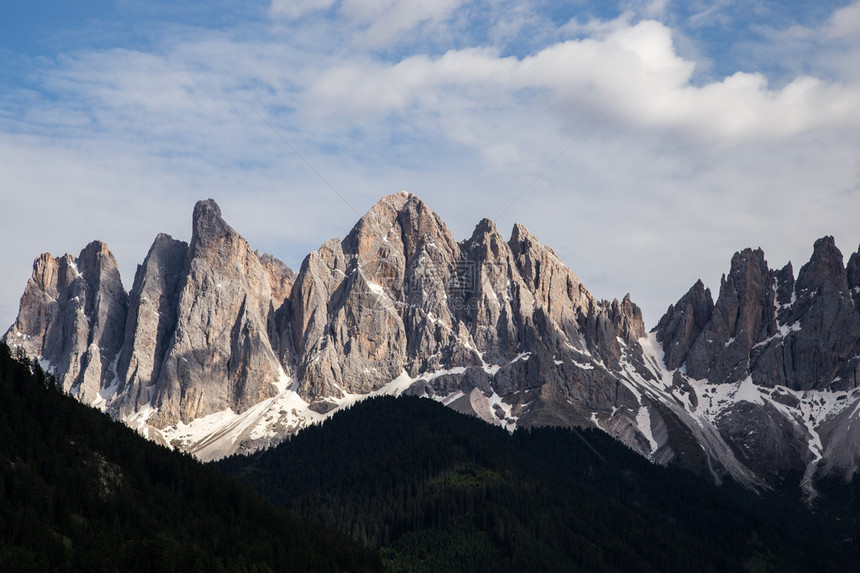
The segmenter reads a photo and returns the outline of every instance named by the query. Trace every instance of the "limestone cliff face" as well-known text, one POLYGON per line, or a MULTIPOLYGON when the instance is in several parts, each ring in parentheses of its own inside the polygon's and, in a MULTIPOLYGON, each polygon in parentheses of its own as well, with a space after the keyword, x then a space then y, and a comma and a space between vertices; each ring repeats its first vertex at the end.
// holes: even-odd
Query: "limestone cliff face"
POLYGON ((103 242, 95 241, 84 248, 77 258, 67 255, 57 258, 45 253, 35 261, 33 273, 22 296, 18 318, 3 338, 7 343, 22 346, 29 356, 38 357, 55 376, 64 389, 88 403, 98 400, 100 391, 111 384, 116 376, 116 360, 121 344, 127 308, 127 295, 123 288, 115 259, 103 242))
POLYGON ((454 288, 453 299, 456 303, 455 314, 460 320, 469 325, 477 350, 482 353, 484 361, 495 364, 508 361, 514 356, 524 351, 522 340, 527 332, 533 328, 532 311, 535 305, 535 300, 519 273, 513 252, 490 220, 484 219, 476 227, 471 238, 461 244, 462 261, 454 288))
POLYGON ((683 369, 688 377, 705 381, 713 393, 722 392, 712 385, 736 384, 742 399, 736 402, 724 398, 716 407, 715 425, 741 461, 760 475, 772 476, 789 471, 804 471, 804 486, 812 493, 811 479, 821 470, 851 475, 860 468, 860 441, 846 438, 859 424, 853 404, 860 396, 860 315, 856 304, 859 256, 853 255, 846 268, 832 237, 816 240, 810 261, 802 266, 795 281, 790 263, 778 271, 770 270, 761 250, 747 250, 734 254, 729 275, 723 277, 718 302, 711 308, 710 295, 699 282, 667 312, 655 330, 664 351, 666 367, 683 369))
POLYGON ((609 302, 596 300, 551 250, 541 245, 522 225, 515 225, 510 242, 503 239, 490 220, 481 221, 470 238, 458 244, 439 217, 416 196, 402 193, 384 198, 365 215, 342 242, 332 240, 307 257, 296 280, 291 297, 300 393, 322 413, 332 407, 332 398, 377 390, 404 372, 418 381, 410 393, 439 396, 459 391, 469 394, 476 386, 488 395, 498 392, 507 396, 514 412, 540 423, 582 423, 596 407, 610 414, 617 400, 633 401, 632 395, 600 370, 583 373, 569 361, 606 361, 617 368, 623 353, 618 338, 633 347, 645 333, 640 310, 629 300, 609 302), (540 399, 514 395, 527 389, 540 391, 540 399), (564 403, 565 414, 555 411, 564 403), (439 371, 459 373, 438 375, 439 371))
POLYGON ((293 333, 297 348, 300 391, 308 400, 323 400, 327 397, 339 397, 346 393, 366 393, 379 388, 398 376, 405 369, 414 372, 424 366, 441 365, 441 356, 433 357, 451 346, 453 322, 447 307, 447 284, 460 250, 442 221, 415 196, 401 193, 382 199, 359 221, 343 241, 331 240, 306 258, 293 287, 293 333))
POLYGON ((761 250, 747 249, 734 255, 730 272, 721 282, 720 293, 708 322, 699 335, 692 343, 686 357, 687 371, 690 376, 700 379, 706 378, 714 383, 736 382, 746 377, 749 367, 749 356, 752 346, 776 333, 776 320, 774 314, 774 297, 773 278, 761 250))
POLYGON ((260 263, 264 270, 269 281, 272 295, 272 303, 274 310, 278 310, 289 298, 296 275, 288 266, 274 256, 267 254, 259 255, 257 252, 260 263))
MULTIPOLYGON (((855 356, 860 334, 860 316, 856 311, 841 253, 837 248, 832 237, 825 237, 816 241, 810 261, 799 270, 794 292, 796 300, 786 314, 784 326, 790 329, 783 347, 783 374, 786 386, 797 389, 848 389, 857 387, 860 383, 856 370, 848 362, 855 356)), ((775 381, 763 375, 757 382, 771 385, 780 383, 779 369, 775 381)))
POLYGON ((518 224, 514 226, 510 242, 510 248, 517 265, 517 269, 525 285, 533 294, 536 306, 547 319, 568 339, 576 340, 580 332, 579 318, 593 313, 595 300, 570 269, 566 267, 552 250, 540 244, 523 225, 518 224))
POLYGON ((860 248, 858 248, 858 252, 852 254, 846 267, 846 277, 848 281, 848 285, 851 291, 852 297, 855 303, 855 307, 860 313, 860 248))
POLYGON ((183 282, 178 297, 176 326, 160 372, 153 403, 158 412, 152 422, 156 427, 185 422, 227 409, 241 412, 265 399, 276 396, 281 367, 268 338, 268 320, 273 305, 270 279, 258 256, 238 233, 225 223, 216 202, 210 200, 197 203, 194 209, 192 239, 188 248, 183 282))
POLYGON ((259 255, 222 219, 219 207, 211 200, 198 202, 193 213, 190 245, 163 234, 157 236, 143 263, 138 268, 130 295, 125 294, 113 255, 102 242, 91 242, 78 257, 42 255, 35 261, 33 274, 22 297, 18 318, 3 339, 42 361, 63 387, 84 402, 103 408, 116 417, 158 428, 189 422, 209 414, 231 410, 238 414, 281 392, 295 361, 290 296, 296 274, 271 255, 259 255))
POLYGON ((675 305, 671 305, 658 324, 655 330, 657 341, 662 343, 664 351, 664 358, 666 366, 670 369, 675 369, 679 367, 685 362, 691 347, 708 324, 713 313, 714 305, 711 295, 710 290, 705 288, 700 279, 690 289, 675 305))
POLYGON ((268 337, 274 351, 286 374, 290 375, 294 374, 295 358, 296 354, 291 322, 293 314, 290 296, 296 277, 296 273, 280 260, 268 254, 264 254, 259 257, 260 262, 268 277, 272 293, 272 303, 268 318, 268 337))
POLYGON ((734 255, 728 276, 723 278, 719 298, 711 311, 708 294, 699 282, 665 315, 656 329, 658 338, 663 343, 668 368, 677 368, 683 364, 691 377, 719 384, 737 382, 750 375, 756 384, 770 387, 783 386, 797 390, 854 388, 859 383, 851 363, 860 339, 860 321, 849 284, 849 270, 843 266, 841 254, 830 236, 816 241, 810 261, 802 267, 795 282, 790 265, 778 271, 769 270, 761 250, 748 249, 734 255))
POLYGON ((118 367, 120 385, 117 391, 117 400, 113 407, 119 417, 128 416, 150 403, 152 388, 159 379, 164 358, 177 324, 179 295, 184 276, 189 245, 161 233, 155 240, 142 265, 138 266, 129 300, 129 309, 118 367))

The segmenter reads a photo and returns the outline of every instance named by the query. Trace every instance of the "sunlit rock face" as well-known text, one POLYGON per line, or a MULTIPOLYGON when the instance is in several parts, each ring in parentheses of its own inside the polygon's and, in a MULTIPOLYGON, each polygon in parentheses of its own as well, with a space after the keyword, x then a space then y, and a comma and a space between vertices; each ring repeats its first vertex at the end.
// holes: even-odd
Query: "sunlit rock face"
POLYGON ((152 423, 157 427, 175 424, 180 421, 187 424, 195 419, 228 409, 242 412, 254 405, 277 394, 281 368, 268 336, 269 314, 274 313, 272 289, 269 276, 258 256, 243 238, 222 219, 220 210, 213 200, 198 202, 194 209, 192 239, 188 248, 184 277, 178 295, 176 326, 161 367, 152 402, 157 413, 152 423))
POLYGON ((142 265, 138 266, 130 296, 123 343, 118 363, 119 385, 112 406, 120 417, 132 414, 150 403, 150 389, 158 381, 165 355, 177 323, 179 293, 184 275, 188 250, 188 244, 161 233, 155 239, 142 265))
POLYGON ((115 259, 106 245, 98 240, 85 247, 78 257, 67 255, 56 258, 46 253, 34 261, 33 273, 21 298, 18 317, 3 339, 9 344, 21 346, 29 356, 38 358, 46 369, 54 374, 62 388, 88 403, 96 402, 102 389, 110 386, 116 375, 116 359, 122 343, 128 302, 128 297, 123 287, 115 259))

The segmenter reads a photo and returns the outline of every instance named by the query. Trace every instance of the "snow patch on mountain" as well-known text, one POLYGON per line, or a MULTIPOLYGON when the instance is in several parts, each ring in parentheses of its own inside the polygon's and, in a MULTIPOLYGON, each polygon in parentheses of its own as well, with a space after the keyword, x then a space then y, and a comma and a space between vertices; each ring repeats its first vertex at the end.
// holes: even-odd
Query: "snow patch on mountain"
POLYGON ((647 407, 641 406, 637 413, 636 420, 638 428, 646 438, 650 446, 650 450, 649 454, 653 454, 659 446, 652 433, 650 413, 647 407))

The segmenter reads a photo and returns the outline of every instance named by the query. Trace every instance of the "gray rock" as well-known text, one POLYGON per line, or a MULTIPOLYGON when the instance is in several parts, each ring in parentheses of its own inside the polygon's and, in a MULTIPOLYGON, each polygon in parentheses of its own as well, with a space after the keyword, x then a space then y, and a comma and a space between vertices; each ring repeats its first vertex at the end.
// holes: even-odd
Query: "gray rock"
POLYGON ((259 255, 259 259, 268 279, 272 294, 272 303, 275 310, 277 310, 288 300, 294 283, 296 278, 296 273, 290 269, 287 265, 275 257, 266 253, 259 255))
POLYGON ((281 367, 268 338, 268 318, 272 305, 272 292, 268 276, 257 255, 242 237, 223 221, 218 205, 212 199, 195 204, 192 239, 188 249, 185 277, 179 294, 176 328, 160 372, 153 404, 159 410, 150 423, 158 428, 183 422, 228 409, 241 412, 279 392, 275 385, 279 380, 281 367))
POLYGON ((581 319, 596 312, 596 301, 572 271, 566 267, 551 249, 540 244, 523 225, 515 224, 509 244, 520 275, 526 287, 533 297, 536 308, 542 309, 550 324, 569 340, 576 341, 576 346, 581 347, 579 340, 581 319))
POLYGON ((830 388, 834 389, 856 387, 856 372, 844 369, 849 360, 856 355, 857 344, 860 339, 860 318, 855 311, 841 254, 835 245, 832 236, 816 240, 813 254, 809 262, 801 268, 795 286, 793 303, 782 308, 780 325, 785 333, 783 337, 771 341, 759 356, 755 355, 751 371, 756 383, 767 386, 783 385, 793 389, 802 390, 830 388))
POLYGON ((31 356, 42 360, 64 389, 90 405, 99 401, 101 389, 110 387, 116 377, 115 362, 121 345, 128 301, 120 277, 115 259, 105 244, 95 240, 85 247, 77 259, 68 254, 57 259, 45 253, 34 262, 33 273, 21 298, 19 314, 15 323, 4 336, 4 341, 13 346, 20 346, 31 356))
POLYGON ((492 364, 507 362, 521 351, 520 334, 528 329, 534 305, 534 299, 519 273, 511 250, 490 220, 484 219, 476 227, 471 238, 460 245, 463 256, 461 264, 461 281, 458 285, 459 289, 451 294, 456 300, 466 302, 455 310, 460 319, 469 326, 477 348, 482 354, 485 361, 492 364))
POLYGON ((741 401, 721 416, 717 423, 720 432, 732 448, 737 458, 759 475, 773 480, 804 467, 812 457, 807 444, 809 437, 802 425, 794 424, 769 404, 762 405, 741 401))
MULTIPOLYGON (((860 466, 860 417, 857 417, 854 408, 847 408, 837 414, 826 419, 818 429, 824 448, 820 471, 820 475, 834 475, 849 481, 856 475, 860 466)), ((860 393, 856 389, 851 396, 852 401, 860 400, 860 393)))
MULTIPOLYGON (((755 383, 766 387, 785 386, 796 390, 853 388, 857 385, 857 364, 852 358, 857 355, 860 326, 849 283, 849 272, 842 266, 842 256, 830 236, 816 241, 810 261, 802 267, 795 282, 790 263, 778 272, 768 270, 762 251, 748 249, 734 255, 729 275, 723 279, 719 298, 709 319, 701 324, 708 313, 701 286, 695 285, 661 320, 656 330, 665 352, 667 368, 677 368, 684 364, 689 375, 715 383, 736 382, 750 375, 755 383)), ((853 264, 848 264, 853 281, 856 276, 853 264)))
POLYGON ((740 381, 748 375, 750 350, 757 344, 775 334, 777 330, 776 319, 774 315, 775 302, 774 277, 768 267, 761 249, 747 249, 733 255, 730 274, 721 281, 720 294, 715 304, 711 319, 691 346, 686 359, 687 372, 695 378, 706 379, 714 383, 724 383, 740 381))
POLYGON ((295 372, 295 359, 296 353, 292 325, 292 304, 290 299, 291 291, 296 279, 296 273, 280 260, 269 254, 263 254, 259 258, 269 280, 272 294, 272 300, 268 316, 268 335, 272 348, 284 369, 285 373, 292 376, 295 372))
POLYGON ((846 267, 846 274, 848 285, 852 295, 853 300, 855 304, 855 310, 860 311, 860 248, 858 248, 858 252, 852 254, 846 267))
POLYGON ((711 296, 710 290, 705 288, 701 280, 698 280, 682 298, 675 305, 671 305, 661 319, 655 329, 657 341, 661 343, 664 350, 664 359, 666 367, 673 370, 678 368, 685 362, 690 348, 708 324, 713 313, 714 305, 711 296))
POLYGON ((362 218, 343 242, 332 240, 305 259, 293 289, 294 335, 297 345, 298 359, 299 391, 308 399, 329 396, 340 397, 347 393, 366 393, 379 388, 398 376, 406 362, 406 331, 398 306, 402 299, 406 259, 401 215, 411 197, 406 194, 397 194, 383 199, 362 218))
MULTIPOLYGON (((691 301, 703 301, 703 291, 698 284, 662 318, 656 330, 664 351, 667 368, 678 368, 672 385, 679 394, 684 380, 683 369, 688 375, 713 383, 730 383, 750 378, 767 399, 763 401, 752 396, 724 404, 717 423, 721 436, 731 447, 736 460, 765 480, 790 472, 803 472, 803 487, 810 499, 815 494, 811 479, 819 472, 849 475, 857 470, 860 451, 857 441, 847 438, 856 426, 853 407, 832 406, 834 414, 817 419, 807 408, 820 408, 835 396, 795 393, 814 391, 843 392, 860 386, 860 319, 854 299, 860 278, 858 256, 853 254, 846 270, 832 237, 816 240, 810 261, 802 267, 795 282, 791 264, 776 272, 768 270, 761 251, 748 250, 735 254, 729 275, 723 279, 719 298, 708 320, 705 305, 700 302, 699 320, 690 318, 691 301), (812 445, 821 442, 821 453, 812 445), (682 348, 690 346, 685 356, 682 348)), ((844 393, 834 399, 853 404, 844 393)), ((849 399, 860 401, 859 394, 849 399)))
MULTIPOLYGON (((775 273, 776 287, 777 288, 776 299, 777 304, 781 307, 787 307, 791 305, 793 300, 795 281, 791 261, 780 270, 775 273)), ((780 322, 785 324, 785 320, 780 316, 780 322)))
POLYGON ((158 380, 167 349, 177 324, 179 294, 185 274, 188 245, 165 234, 158 234, 142 265, 138 266, 133 287, 129 295, 129 308, 118 366, 119 386, 116 399, 111 407, 111 414, 121 418, 130 415, 150 403, 150 389, 158 380))

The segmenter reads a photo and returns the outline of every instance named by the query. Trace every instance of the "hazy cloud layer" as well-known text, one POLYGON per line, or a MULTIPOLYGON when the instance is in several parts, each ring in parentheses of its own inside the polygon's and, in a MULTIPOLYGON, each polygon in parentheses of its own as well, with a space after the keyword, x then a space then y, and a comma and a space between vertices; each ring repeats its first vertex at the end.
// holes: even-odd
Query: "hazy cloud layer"
MULTIPOLYGON (((518 220, 556 250, 599 298, 621 297, 629 290, 651 323, 699 277, 716 289, 734 250, 761 245, 773 267, 792 260, 796 269, 808 258, 814 238, 833 233, 847 258, 860 240, 856 219, 860 194, 860 2, 791 18, 766 1, 755 5, 756 24, 741 23, 736 3, 680 4, 668 1, 581 4, 565 13, 550 2, 358 0, 274 1, 247 19, 174 21, 168 12, 149 20, 142 40, 71 41, 49 57, 7 51, 6 78, 0 89, 0 226, 6 234, 0 290, 0 321, 11 323, 33 259, 42 251, 78 253, 89 240, 105 239, 117 256, 127 287, 155 235, 163 230, 187 241, 194 200, 214 196, 229 222, 257 248, 274 253, 296 269, 305 253, 333 236, 344 236, 357 218, 381 196, 404 188, 419 194, 448 222, 457 238, 466 238, 481 217, 495 217, 504 234, 518 220), (326 178, 346 202, 322 182, 290 146, 326 178), (720 30, 723 46, 715 52, 712 30, 720 30)), ((134 12, 122 26, 137 25, 134 12)))

